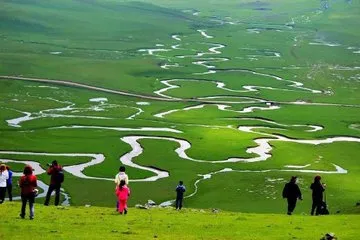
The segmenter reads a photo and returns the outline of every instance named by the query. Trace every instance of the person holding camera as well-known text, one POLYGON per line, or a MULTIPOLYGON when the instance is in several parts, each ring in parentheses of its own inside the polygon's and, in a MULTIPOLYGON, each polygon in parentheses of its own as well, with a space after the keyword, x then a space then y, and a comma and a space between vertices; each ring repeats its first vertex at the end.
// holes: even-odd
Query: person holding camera
POLYGON ((320 213, 321 208, 323 204, 323 194, 325 190, 326 185, 321 183, 321 178, 320 176, 316 176, 314 179, 314 181, 311 185, 310 188, 312 191, 312 202, 311 215, 314 215, 314 211, 316 215, 319 215, 320 213))
POLYGON ((29 202, 30 214, 30 220, 34 219, 34 206, 35 198, 37 191, 36 186, 37 188, 37 177, 33 174, 33 170, 31 166, 27 165, 26 165, 23 171, 24 175, 20 178, 19 185, 20 189, 21 187, 21 197, 22 203, 20 216, 23 220, 25 216, 25 211, 27 202, 29 202))
POLYGON ((62 169, 61 165, 58 164, 56 160, 55 160, 51 163, 53 164, 49 164, 48 163, 49 167, 46 174, 51 175, 51 179, 49 187, 47 192, 46 197, 44 204, 44 205, 48 206, 49 205, 50 197, 53 191, 55 190, 55 206, 57 206, 59 205, 60 197, 60 192, 61 184, 63 183, 64 179, 63 169, 62 169))

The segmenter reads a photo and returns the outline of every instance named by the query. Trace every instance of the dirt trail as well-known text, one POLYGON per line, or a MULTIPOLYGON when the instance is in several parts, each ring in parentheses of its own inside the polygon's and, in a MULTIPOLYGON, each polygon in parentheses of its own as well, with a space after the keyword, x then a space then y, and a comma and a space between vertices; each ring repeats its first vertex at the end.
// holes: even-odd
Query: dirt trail
POLYGON ((39 82, 48 83, 66 86, 70 86, 89 89, 103 92, 116 94, 126 96, 141 98, 147 99, 165 101, 172 102, 176 101, 174 99, 170 99, 159 97, 147 95, 143 95, 139 94, 116 90, 89 85, 66 80, 55 80, 51 79, 33 78, 26 77, 8 76, 0 76, 0 80, 3 79, 19 80, 39 82))

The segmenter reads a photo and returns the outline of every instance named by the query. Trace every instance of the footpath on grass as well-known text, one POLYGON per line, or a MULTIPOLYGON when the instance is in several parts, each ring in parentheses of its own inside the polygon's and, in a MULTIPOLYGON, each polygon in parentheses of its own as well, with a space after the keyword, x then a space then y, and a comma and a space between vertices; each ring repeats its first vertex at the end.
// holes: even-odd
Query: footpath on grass
POLYGON ((47 207, 35 203, 35 220, 29 220, 28 215, 22 220, 19 215, 21 205, 17 202, 6 202, 0 206, 1 217, 0 222, 0 240, 12 239, 144 239, 272 239, 276 240, 301 239, 306 240, 319 239, 329 232, 334 232, 339 239, 357 239, 359 235, 360 215, 341 215, 315 216, 267 214, 252 214, 194 209, 184 209, 178 212, 172 208, 153 208, 149 210, 130 208, 128 215, 119 215, 113 208, 89 207, 59 207, 51 206, 47 207))

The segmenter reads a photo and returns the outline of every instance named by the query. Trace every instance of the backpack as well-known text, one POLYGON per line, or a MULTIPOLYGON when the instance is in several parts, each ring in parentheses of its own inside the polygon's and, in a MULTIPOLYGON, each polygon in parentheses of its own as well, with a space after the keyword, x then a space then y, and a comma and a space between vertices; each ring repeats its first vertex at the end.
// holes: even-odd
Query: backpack
POLYGON ((325 201, 322 201, 321 205, 320 206, 319 214, 322 215, 329 215, 329 210, 327 209, 327 205, 325 201))
POLYGON ((55 176, 55 179, 56 183, 60 183, 60 184, 64 182, 64 178, 65 178, 63 171, 61 170, 62 171, 58 171, 55 176))

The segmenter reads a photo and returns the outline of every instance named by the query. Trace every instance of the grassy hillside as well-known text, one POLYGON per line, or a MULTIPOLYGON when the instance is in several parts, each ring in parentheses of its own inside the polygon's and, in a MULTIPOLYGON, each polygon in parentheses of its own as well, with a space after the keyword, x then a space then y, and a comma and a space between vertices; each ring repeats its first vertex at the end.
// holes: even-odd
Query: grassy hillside
POLYGON ((154 209, 148 210, 130 209, 127 216, 121 216, 112 209, 96 207, 70 207, 66 208, 46 207, 39 205, 35 205, 35 218, 32 222, 27 218, 23 220, 18 217, 21 204, 8 202, 0 206, 1 211, 0 238, 4 240, 11 239, 25 239, 30 237, 34 239, 163 239, 263 239, 271 240, 292 239, 300 240, 319 239, 327 232, 334 232, 341 240, 356 239, 359 233, 360 216, 350 215, 313 217, 297 215, 290 216, 271 214, 251 214, 224 212, 214 213, 210 210, 202 210, 184 209, 178 212, 173 209, 154 209))
POLYGON ((112 206, 114 201, 114 185, 112 181, 120 165, 126 164, 133 196, 130 201, 131 206, 153 199, 157 204, 174 198, 174 188, 179 180, 183 180, 187 188, 187 206, 193 208, 206 208, 215 207, 230 211, 268 213, 284 213, 285 204, 281 196, 282 188, 292 175, 297 175, 305 200, 296 208, 296 213, 308 213, 311 205, 310 185, 315 175, 320 174, 328 186, 327 194, 330 211, 345 214, 360 212, 354 206, 360 199, 360 167, 358 159, 360 154, 360 52, 358 24, 360 20, 360 1, 331 0, 329 9, 322 8, 320 1, 308 0, 291 1, 285 0, 200 0, 194 1, 172 0, 144 0, 140 1, 114 0, 16 0, 0 2, 0 75, 10 75, 14 78, 0 78, 0 162, 6 161, 15 172, 21 172, 26 160, 41 164, 36 174, 46 184, 50 178, 45 174, 46 164, 56 159, 67 169, 64 190, 71 198, 70 204, 75 207, 89 204, 99 206, 112 206), (138 94, 134 97, 115 94, 92 86, 138 94), (147 178, 158 176, 154 169, 170 175, 153 181, 147 178), (140 137, 138 144, 126 142, 123 138, 140 137), (180 139, 192 147, 180 152, 180 139), (35 82, 28 78, 48 78, 50 82, 35 82), (90 163, 77 173, 75 165, 90 163), (269 144, 258 148, 260 138, 269 144), (83 83, 82 87, 74 87, 71 82, 83 83), (97 98, 107 98, 104 102, 93 102, 97 98), (275 108, 268 107, 267 102, 275 102, 275 108), (267 159, 253 159, 266 154, 267 159), (18 76, 28 77, 26 82, 18 76), (55 84, 53 80, 64 80, 55 84), (140 145, 144 152, 138 152, 140 145))

